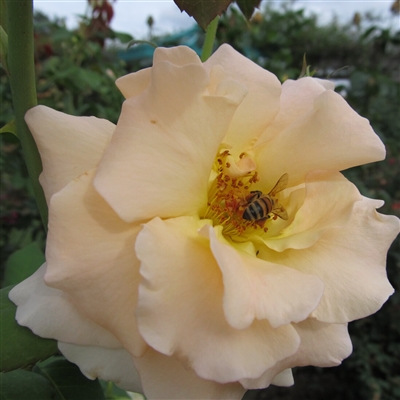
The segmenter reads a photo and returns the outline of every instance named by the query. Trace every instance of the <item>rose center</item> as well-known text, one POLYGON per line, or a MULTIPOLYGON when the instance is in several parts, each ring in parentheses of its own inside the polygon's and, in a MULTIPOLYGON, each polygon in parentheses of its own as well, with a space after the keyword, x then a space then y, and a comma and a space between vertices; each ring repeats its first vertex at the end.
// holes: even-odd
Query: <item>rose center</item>
MULTIPOLYGON (((208 206, 204 218, 213 220, 214 224, 223 226, 223 234, 229 236, 233 239, 243 240, 243 238, 258 231, 259 235, 268 231, 266 226, 267 222, 274 220, 279 216, 284 219, 287 219, 286 211, 277 201, 275 197, 275 193, 264 194, 260 191, 251 190, 252 185, 259 181, 258 173, 255 171, 238 173, 232 164, 232 157, 228 149, 220 152, 216 158, 213 168, 211 183, 208 193, 208 206)), ((285 187, 285 181, 280 186, 279 191, 285 187)), ((244 157, 243 153, 240 158, 244 157)))

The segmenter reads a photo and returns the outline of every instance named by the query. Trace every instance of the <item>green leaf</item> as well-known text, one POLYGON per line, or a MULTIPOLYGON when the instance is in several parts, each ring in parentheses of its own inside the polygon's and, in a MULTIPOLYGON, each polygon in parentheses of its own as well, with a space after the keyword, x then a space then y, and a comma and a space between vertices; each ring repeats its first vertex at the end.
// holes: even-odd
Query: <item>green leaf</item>
POLYGON ((4 126, 0 129, 0 134, 3 133, 11 133, 18 137, 17 134, 15 122, 15 120, 13 120, 9 122, 4 126))
POLYGON ((0 26, 0 61, 2 64, 5 71, 9 74, 8 63, 7 59, 8 57, 8 36, 7 34, 1 25, 0 26))
POLYGON ((98 380, 89 380, 82 374, 77 366, 69 362, 63 357, 52 357, 51 359, 37 364, 31 372, 23 370, 18 370, 6 373, 1 373, 0 377, 1 381, 1 388, 0 399, 5 400, 106 400, 101 386, 98 380))
POLYGON ((113 382, 109 382, 101 380, 100 379, 100 383, 102 387, 104 393, 107 400, 126 400, 124 399, 130 400, 131 398, 128 393, 124 390, 115 385, 113 382))
POLYGON ((73 77, 73 79, 77 79, 78 85, 84 88, 88 87, 93 90, 98 90, 102 84, 102 75, 94 71, 87 69, 86 69, 81 68, 76 71, 77 72, 73 77))
POLYGON ((316 71, 316 70, 311 71, 311 66, 309 65, 307 65, 306 54, 304 53, 303 57, 303 61, 302 68, 301 72, 298 78, 299 79, 305 77, 311 77, 315 75, 316 71))
POLYGON ((132 35, 122 32, 112 31, 112 32, 111 36, 119 40, 123 43, 129 42, 129 41, 133 40, 133 39, 132 35))
POLYGON ((299 77, 299 79, 306 76, 308 66, 307 63, 306 57, 306 53, 304 53, 303 58, 302 67, 299 77))
POLYGON ((65 83, 69 86, 74 87, 82 91, 88 89, 97 91, 101 86, 103 82, 103 76, 97 72, 87 69, 81 68, 77 66, 74 66, 67 69, 63 70, 57 72, 56 79, 66 79, 65 83))
POLYGON ((37 361, 44 360, 57 353, 58 353, 57 344, 55 340, 42 338, 33 334, 31 330, 25 327, 18 325, 15 319, 16 307, 14 303, 8 298, 8 294, 12 287, 8 287, 0 290, 0 319, 1 323, 0 330, 0 337, 1 341, 0 346, 1 359, 0 360, 0 371, 5 372, 35 364, 37 361))
POLYGON ((101 386, 99 380, 90 380, 84 376, 76 365, 69 362, 63 357, 53 357, 53 358, 38 364, 33 368, 33 371, 48 379, 51 382, 57 393, 55 400, 106 400, 101 386))
POLYGON ((7 31, 7 0, 0 0, 0 24, 3 28, 6 33, 7 31))
POLYGON ((33 242, 22 249, 18 250, 9 256, 8 261, 7 259, 4 275, 4 281, 3 285, 7 286, 16 284, 27 278, 35 272, 45 261, 45 257, 37 242, 33 242))
POLYGON ((259 6, 261 2, 261 0, 236 0, 236 2, 239 7, 241 11, 248 20, 251 18, 254 12, 255 8, 259 8, 259 6))
POLYGON ((0 400, 54 400, 55 391, 51 383, 44 377, 36 373, 23 370, 18 370, 7 373, 0 373, 1 385, 0 400))
POLYGON ((215 17, 222 14, 234 0, 173 0, 177 5, 181 11, 185 11, 188 15, 193 17, 200 26, 205 30, 210 23, 215 17))

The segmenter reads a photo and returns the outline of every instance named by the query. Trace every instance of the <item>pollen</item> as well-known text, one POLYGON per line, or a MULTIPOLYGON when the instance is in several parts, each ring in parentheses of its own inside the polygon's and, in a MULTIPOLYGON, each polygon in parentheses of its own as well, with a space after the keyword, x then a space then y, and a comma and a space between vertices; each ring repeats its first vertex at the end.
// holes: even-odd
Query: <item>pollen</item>
POLYGON ((248 204, 248 199, 252 186, 259 181, 257 170, 245 173, 241 176, 233 176, 232 169, 232 156, 228 150, 224 150, 218 154, 214 163, 213 169, 216 175, 211 184, 208 194, 208 206, 204 218, 213 220, 214 224, 223 226, 222 233, 234 239, 242 239, 257 230, 262 230, 263 233, 267 231, 265 225, 268 219, 250 221, 243 218, 243 214, 248 204), (226 161, 229 156, 230 161, 226 161))

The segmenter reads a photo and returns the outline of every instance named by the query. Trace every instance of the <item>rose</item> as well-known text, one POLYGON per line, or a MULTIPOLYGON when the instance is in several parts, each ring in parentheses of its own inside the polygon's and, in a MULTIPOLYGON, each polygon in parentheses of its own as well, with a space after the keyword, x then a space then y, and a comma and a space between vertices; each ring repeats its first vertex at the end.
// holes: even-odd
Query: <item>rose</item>
POLYGON ((14 288, 9 297, 18 305, 17 320, 40 336, 58 339, 59 350, 88 376, 112 380, 124 388, 145 393, 148 398, 240 399, 246 389, 293 383, 290 367, 303 365, 336 366, 352 351, 346 323, 377 311, 393 291, 385 272, 385 254, 399 230, 399 219, 375 212, 382 202, 362 197, 354 186, 338 172, 343 169, 384 158, 384 147, 365 119, 356 114, 333 88, 333 83, 308 77, 280 85, 276 77, 224 45, 205 64, 187 47, 155 50, 153 67, 125 76, 116 82, 126 99, 117 126, 96 118, 72 117, 41 106, 31 109, 25 118, 36 140, 43 162, 41 181, 49 206, 49 230, 45 264, 31 277, 14 288))

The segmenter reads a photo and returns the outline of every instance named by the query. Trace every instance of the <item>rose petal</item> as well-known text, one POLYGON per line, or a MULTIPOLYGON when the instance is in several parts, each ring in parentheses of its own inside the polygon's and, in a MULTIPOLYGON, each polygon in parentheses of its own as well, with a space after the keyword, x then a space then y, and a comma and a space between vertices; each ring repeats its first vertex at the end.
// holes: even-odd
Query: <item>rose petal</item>
POLYGON ((272 367, 266 371, 259 377, 252 379, 247 378, 239 380, 240 383, 244 388, 249 390, 254 389, 261 389, 269 387, 272 384, 279 386, 290 386, 294 384, 294 379, 290 367, 292 366, 289 360, 292 360, 292 356, 280 361, 272 367))
POLYGON ((316 276, 299 273, 293 269, 261 260, 256 257, 237 250, 223 239, 220 227, 214 228, 208 225, 201 230, 210 240, 210 246, 221 270, 224 284, 224 296, 223 305, 226 318, 229 324, 236 329, 243 329, 249 327, 255 319, 267 319, 273 328, 288 324, 294 321, 298 322, 304 320, 317 307, 323 292, 323 284, 316 276))
POLYGON ((356 187, 341 174, 333 171, 313 171, 307 175, 305 189, 306 189, 304 202, 295 214, 289 216, 290 224, 277 235, 263 237, 263 242, 273 250, 281 252, 289 248, 296 249, 306 248, 312 246, 328 228, 344 226, 348 221, 351 215, 355 201, 361 201, 361 196, 356 187))
POLYGON ((155 218, 144 226, 136 242, 136 250, 141 263, 142 282, 139 288, 139 299, 137 316, 140 332, 148 344, 158 351, 166 355, 176 354, 185 359, 190 368, 193 368, 200 377, 222 383, 232 382, 245 377, 257 377, 280 360, 297 351, 298 339, 293 328, 289 325, 273 329, 266 320, 254 322, 248 329, 238 330, 234 329, 226 322, 223 310, 223 284, 221 274, 209 248, 209 241, 197 234, 197 230, 206 223, 190 217, 183 217, 165 221, 155 218))
POLYGON ((334 90, 334 84, 328 81, 324 81, 320 79, 309 77, 306 77, 296 80, 287 79, 282 85, 282 93, 280 97, 280 105, 279 112, 271 123, 263 133, 258 142, 259 144, 270 139, 281 132, 295 121, 314 108, 314 102, 317 97, 328 89, 334 90))
POLYGON ((46 269, 46 264, 43 264, 35 273, 25 280, 14 287, 10 292, 9 297, 17 306, 16 320, 20 325, 29 327, 36 335, 46 338, 50 338, 82 345, 101 345, 106 347, 115 348, 121 347, 120 343, 111 333, 83 315, 76 308, 62 291, 46 286, 44 282, 44 276, 46 269))
POLYGON ((343 359, 347 358, 352 353, 352 343, 347 328, 347 324, 327 324, 319 321, 313 318, 310 318, 300 323, 293 325, 301 338, 301 344, 298 351, 293 357, 297 366, 306 366, 311 365, 321 367, 330 367, 340 365, 343 359))
MULTIPOLYGON (((335 84, 334 82, 327 79, 324 79, 312 77, 311 78, 322 86, 327 90, 334 90, 336 85, 335 84)), ((304 77, 307 79, 310 77, 304 77)), ((295 80, 294 82, 296 82, 295 80)))
POLYGON ((153 66, 164 61, 169 62, 176 66, 184 66, 190 64, 201 65, 200 59, 196 52, 187 46, 177 46, 169 48, 159 47, 154 52, 153 66))
POLYGON ((50 218, 46 254, 48 269, 45 277, 46 283, 67 293, 74 304, 81 312, 114 334, 132 354, 140 355, 146 346, 137 330, 134 314, 137 301, 137 289, 139 281, 139 264, 134 251, 134 243, 141 226, 127 224, 121 220, 92 186, 94 171, 89 171, 73 181, 52 197, 49 210, 50 218))
POLYGON ((194 371, 181 364, 175 357, 168 357, 149 348, 146 352, 143 357, 134 359, 141 377, 145 395, 149 399, 153 400, 164 399, 178 399, 187 400, 214 399, 239 400, 243 397, 245 390, 240 384, 236 383, 220 384, 211 380, 206 380, 198 377, 194 371))
POLYGON ((346 102, 340 95, 328 89, 315 99, 314 108, 295 121, 272 139, 257 148, 256 158, 261 186, 268 185, 268 182, 276 182, 283 173, 289 173, 289 185, 294 186, 305 181, 307 173, 314 170, 341 170, 371 162, 381 160, 385 157, 385 149, 379 138, 374 132, 366 119, 359 116, 346 102))
POLYGON ((37 106, 27 111, 25 119, 33 135, 39 150, 43 166, 43 171, 40 178, 48 203, 51 196, 63 188, 66 184, 86 171, 96 167, 105 149, 109 144, 115 125, 106 120, 93 117, 80 117, 72 116, 56 111, 44 106, 37 106))
MULTIPOLYGON (((191 63, 200 65, 201 63, 197 54, 191 49, 185 46, 179 46, 172 48, 165 48, 159 47, 155 49, 153 61, 153 66, 163 61, 167 61, 177 66, 183 66, 191 63)), ((134 97, 142 93, 148 86, 151 80, 151 68, 147 68, 133 73, 129 74, 117 79, 116 84, 126 99, 127 98, 134 97)))
POLYGON ((239 53, 227 44, 223 44, 218 49, 203 65, 209 71, 216 66, 222 66, 226 74, 233 79, 238 81, 245 85, 248 90, 248 94, 238 108, 234 116, 226 136, 223 141, 237 149, 241 152, 245 150, 250 141, 257 139, 279 111, 279 97, 281 93, 281 86, 279 81, 275 75, 264 69, 239 53))
POLYGON ((123 389, 135 392, 143 393, 143 391, 139 375, 135 367, 134 362, 130 354, 125 349, 112 349, 94 346, 83 346, 67 343, 59 342, 58 346, 63 355, 71 362, 77 364, 81 371, 87 378, 92 379, 100 378, 100 379, 113 382, 123 389))
POLYGON ((370 199, 363 198, 363 200, 355 203, 351 219, 344 228, 334 228, 327 230, 314 246, 303 250, 287 250, 281 253, 260 249, 260 257, 284 265, 294 268, 300 271, 318 276, 325 284, 324 294, 319 305, 312 315, 321 321, 335 323, 344 323, 367 316, 377 311, 394 291, 387 279, 386 272, 386 258, 387 250, 399 231, 399 221, 396 217, 379 214, 375 211, 376 202, 370 199))
POLYGON ((95 185, 100 194, 105 198, 121 218, 127 222, 149 219, 156 215, 166 217, 195 214, 206 204, 208 179, 215 156, 237 106, 242 100, 246 93, 244 88, 236 82, 230 81, 224 86, 225 96, 205 94, 210 80, 203 67, 192 63, 181 67, 165 61, 156 64, 152 69, 151 84, 141 95, 125 101, 115 134, 100 164, 95 181, 95 185))
POLYGON ((151 68, 146 68, 133 73, 128 74, 121 77, 116 80, 116 84, 118 88, 126 99, 140 95, 148 86, 151 80, 151 68))
POLYGON ((352 351, 352 344, 347 329, 347 324, 330 324, 324 323, 312 318, 310 318, 298 324, 293 324, 301 339, 301 343, 298 350, 295 354, 280 362, 257 379, 244 379, 239 382, 247 389, 258 389, 267 387, 271 384, 275 384, 281 386, 290 386, 290 378, 288 368, 292 368, 298 366, 305 366, 330 367, 339 365, 343 359, 349 356, 352 351))
POLYGON ((271 384, 278 386, 288 387, 293 385, 294 384, 294 380, 292 371, 290 368, 284 370, 278 374, 271 380, 271 384))

